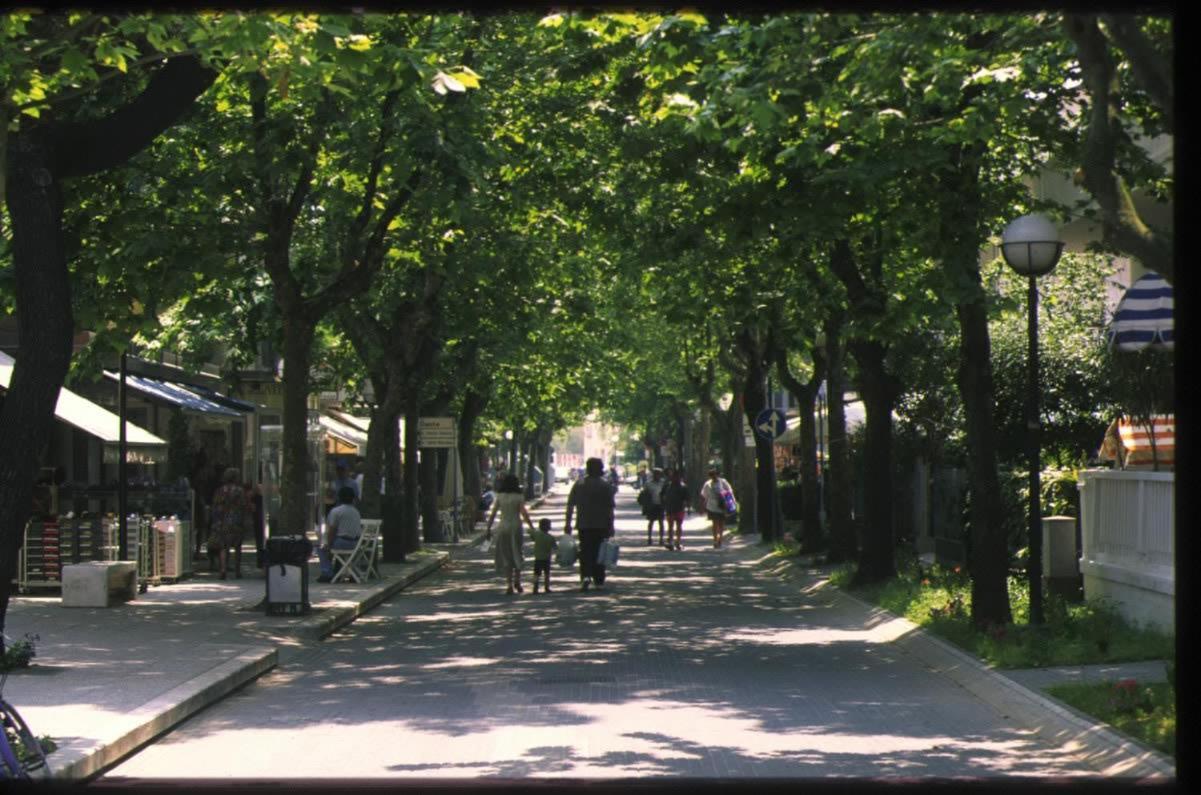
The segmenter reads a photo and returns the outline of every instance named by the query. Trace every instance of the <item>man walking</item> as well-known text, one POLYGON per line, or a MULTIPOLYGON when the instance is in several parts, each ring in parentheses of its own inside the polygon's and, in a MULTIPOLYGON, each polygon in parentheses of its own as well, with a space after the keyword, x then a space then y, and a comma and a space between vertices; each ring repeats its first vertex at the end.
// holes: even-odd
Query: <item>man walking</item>
POLYGON ((587 591, 593 581, 599 587, 603 585, 605 578, 605 567, 596 562, 601 541, 614 535, 614 491, 604 478, 604 464, 600 458, 590 458, 586 461, 585 477, 576 482, 569 493, 565 521, 565 533, 571 533, 573 513, 577 513, 577 523, 579 530, 579 555, 581 584, 580 591, 587 591))
POLYGON ((639 500, 642 506, 644 516, 648 519, 647 532, 647 546, 652 546, 653 528, 658 521, 659 529, 659 544, 664 546, 664 510, 662 498, 662 492, 665 485, 662 468, 654 467, 652 479, 647 482, 640 493, 639 500))

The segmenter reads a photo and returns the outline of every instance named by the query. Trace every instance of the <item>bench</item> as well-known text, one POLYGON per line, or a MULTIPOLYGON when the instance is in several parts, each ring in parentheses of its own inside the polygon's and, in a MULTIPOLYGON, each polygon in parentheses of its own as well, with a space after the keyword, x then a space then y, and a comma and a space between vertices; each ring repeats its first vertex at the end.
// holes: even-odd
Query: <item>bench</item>
POLYGON ((62 568, 62 607, 108 607, 114 603, 135 599, 137 592, 137 564, 133 561, 90 561, 77 564, 67 565, 62 568))

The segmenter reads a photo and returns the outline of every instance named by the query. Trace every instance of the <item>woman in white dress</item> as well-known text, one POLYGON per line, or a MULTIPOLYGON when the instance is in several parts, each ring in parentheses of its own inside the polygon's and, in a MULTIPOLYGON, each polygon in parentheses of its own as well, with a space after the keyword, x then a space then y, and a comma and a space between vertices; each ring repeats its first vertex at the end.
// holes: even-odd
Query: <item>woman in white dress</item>
POLYGON ((523 592, 520 580, 523 563, 522 545, 523 537, 521 526, 522 519, 533 530, 534 526, 525 506, 523 493, 516 475, 509 473, 502 478, 487 525, 487 538, 493 541, 494 556, 497 573, 506 575, 507 593, 523 592), (501 516, 495 539, 492 539, 492 526, 498 511, 501 516))

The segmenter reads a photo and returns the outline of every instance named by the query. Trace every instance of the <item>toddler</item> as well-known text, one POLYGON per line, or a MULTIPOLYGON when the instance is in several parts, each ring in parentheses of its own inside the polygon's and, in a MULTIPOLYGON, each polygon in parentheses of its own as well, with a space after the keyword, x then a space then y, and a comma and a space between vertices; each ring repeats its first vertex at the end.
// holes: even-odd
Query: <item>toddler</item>
POLYGON ((552 525, 550 519, 542 518, 537 530, 531 528, 528 532, 534 543, 533 551, 534 563, 534 580, 533 593, 538 594, 540 584, 539 575, 544 573, 544 590, 550 593, 550 577, 552 552, 557 545, 557 539, 549 533, 552 525))

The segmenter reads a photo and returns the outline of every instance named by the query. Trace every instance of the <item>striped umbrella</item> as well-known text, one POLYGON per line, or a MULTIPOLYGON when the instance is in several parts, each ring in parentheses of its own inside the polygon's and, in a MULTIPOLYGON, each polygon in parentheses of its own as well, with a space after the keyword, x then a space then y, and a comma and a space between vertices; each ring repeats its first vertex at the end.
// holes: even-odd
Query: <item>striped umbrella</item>
POLYGON ((1174 345, 1173 324, 1173 289, 1161 275, 1150 273, 1141 277, 1130 286, 1118 304, 1116 312, 1107 334, 1110 345, 1122 351, 1137 351, 1152 345, 1171 351, 1174 345))

